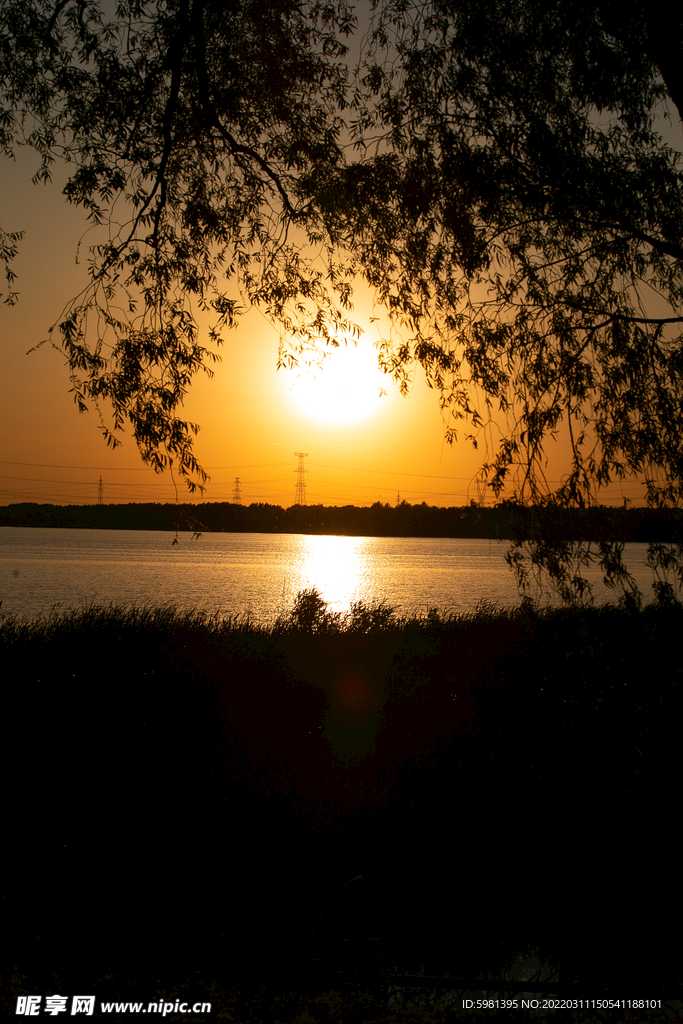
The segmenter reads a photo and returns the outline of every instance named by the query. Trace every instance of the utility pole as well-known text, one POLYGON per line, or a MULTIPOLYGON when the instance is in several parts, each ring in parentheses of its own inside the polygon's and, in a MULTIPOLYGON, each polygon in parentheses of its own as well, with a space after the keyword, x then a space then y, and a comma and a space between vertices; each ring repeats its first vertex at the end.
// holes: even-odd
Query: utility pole
POLYGON ((102 506, 103 502, 103 483, 101 474, 99 478, 98 489, 98 505, 102 506))
POLYGON ((307 472, 303 461, 307 457, 308 453, 294 452, 295 456, 299 459, 296 471, 297 476, 296 480, 295 495, 295 499, 294 503, 300 505, 306 505, 306 488, 304 476, 307 472))
POLYGON ((235 477, 235 483, 234 485, 232 499, 234 504, 241 504, 242 494, 239 477, 235 477))

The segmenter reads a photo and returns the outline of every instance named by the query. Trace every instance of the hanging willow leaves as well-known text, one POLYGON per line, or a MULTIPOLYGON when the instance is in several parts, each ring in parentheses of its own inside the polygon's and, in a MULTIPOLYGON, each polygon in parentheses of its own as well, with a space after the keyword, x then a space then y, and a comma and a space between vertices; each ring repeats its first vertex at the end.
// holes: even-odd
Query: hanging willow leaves
MULTIPOLYGON (((616 537, 596 537, 597 547, 553 537, 554 508, 594 505, 605 487, 633 475, 644 481, 651 506, 680 507, 682 498, 683 238, 680 137, 683 102, 683 14, 678 3, 498 0, 486 5, 454 0, 381 0, 362 42, 357 73, 347 66, 346 41, 356 24, 346 2, 174 0, 164 5, 125 0, 114 6, 91 0, 5 0, 0 19, 0 140, 7 154, 25 142, 40 154, 39 181, 59 159, 73 168, 64 193, 108 233, 92 254, 89 285, 57 326, 78 403, 112 411, 102 430, 111 445, 129 423, 145 460, 159 470, 173 463, 193 486, 205 478, 192 453, 193 424, 181 419, 182 401, 196 372, 209 369, 221 339, 249 304, 256 304, 283 329, 282 362, 311 354, 354 329, 347 319, 354 275, 365 278, 400 329, 400 342, 383 341, 380 362, 406 390, 417 362, 440 394, 450 441, 463 434, 483 450, 482 478, 497 497, 516 501, 519 537, 509 556, 521 583, 548 573, 566 600, 590 595, 585 568, 597 561, 607 581, 637 598, 616 537), (550 439, 564 435, 572 455, 562 484, 552 488, 544 475, 550 439), (213 328, 203 337, 197 316, 210 312, 213 328)), ((670 579, 683 581, 681 548, 666 546, 649 554, 663 595, 670 579)), ((8 269, 8 300, 16 298, 10 268, 19 237, 0 235, 0 258, 8 269)))
MULTIPOLYGON (((291 359, 354 329, 345 319, 349 285, 320 230, 315 204, 315 180, 322 167, 338 165, 347 72, 343 39, 353 28, 353 15, 344 3, 184 0, 162 4, 124 0, 115 7, 92 0, 61 0, 57 2, 4 2, 0 25, 0 140, 9 155, 18 144, 32 145, 42 159, 35 179, 47 180, 54 160, 65 161, 73 168, 63 194, 86 211, 93 224, 107 226, 107 238, 91 252, 89 285, 68 308, 56 329, 70 369, 75 400, 83 410, 92 402, 113 415, 101 424, 107 443, 114 446, 124 425, 130 425, 144 460, 159 470, 173 465, 193 488, 207 478, 193 455, 192 439, 198 428, 180 417, 186 390, 199 369, 210 373, 218 344, 250 303, 283 326, 291 342, 291 359), (198 317, 207 311, 213 318, 208 337, 201 337, 198 317), (311 244, 322 245, 322 266, 307 255, 311 244)), ((9 266, 17 238, 0 235, 0 257, 9 266)))
MULTIPOLYGON (((608 583, 635 595, 616 538, 596 538, 597 546, 564 542, 553 536, 553 508, 592 506, 605 486, 635 474, 646 482, 648 503, 654 506, 679 507, 683 496, 683 344, 683 200, 680 153, 670 140, 679 139, 683 106, 683 15, 678 4, 542 2, 509 0, 482 5, 446 0, 425 4, 388 0, 379 10, 356 99, 358 140, 376 139, 362 166, 342 171, 356 217, 351 234, 358 263, 404 331, 402 349, 385 342, 385 365, 405 387, 412 363, 421 362, 431 383, 440 390, 451 440, 461 431, 485 448, 484 477, 496 496, 512 495, 519 505, 518 540, 509 557, 523 584, 535 571, 550 575, 566 600, 591 593, 583 568, 597 560, 608 583), (548 442, 563 432, 572 455, 562 485, 552 488, 545 477, 548 442)), ((680 545, 677 558, 652 555, 653 564, 683 582, 680 545)))

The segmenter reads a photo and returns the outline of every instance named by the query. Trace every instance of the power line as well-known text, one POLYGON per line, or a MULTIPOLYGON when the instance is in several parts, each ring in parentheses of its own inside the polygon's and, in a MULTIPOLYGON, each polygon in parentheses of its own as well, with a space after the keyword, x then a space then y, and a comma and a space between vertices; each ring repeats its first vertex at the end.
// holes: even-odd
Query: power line
MULTIPOLYGON (((335 466, 323 464, 310 464, 316 468, 323 468, 352 473, 353 472, 373 473, 377 475, 383 475, 432 479, 457 480, 464 480, 470 482, 474 481, 476 474, 468 476, 459 476, 438 474, 410 473, 388 469, 366 468, 352 468, 340 466, 335 466)), ((562 479, 548 479, 547 483, 563 483, 562 479)))
MULTIPOLYGON (((59 464, 40 464, 0 459, 0 464, 27 466, 41 468, 52 468, 100 471, 102 467, 65 465, 59 464)), ((146 471, 153 471, 151 467, 110 467, 115 471, 127 472, 146 471)))
MULTIPOLYGON (((338 466, 323 464, 310 464, 314 467, 352 473, 373 473, 379 475, 388 475, 428 479, 461 480, 472 482, 476 476, 458 476, 442 474, 411 473, 389 469, 338 466)), ((52 468, 95 471, 101 472, 102 466, 86 466, 34 463, 0 459, 0 465, 13 465, 37 468, 52 468)), ((273 468, 287 468, 288 462, 259 464, 234 464, 230 466, 206 466, 207 470, 273 468)), ((154 472, 152 467, 108 467, 107 472, 154 472)), ((29 478, 0 475, 0 479, 40 480, 44 482, 59 483, 83 483, 83 481, 51 481, 44 478, 29 478)), ((139 486, 155 487, 157 483, 144 483, 136 484, 114 483, 110 486, 139 486)), ((562 479, 548 479, 547 483, 562 483, 562 479)), ((637 481, 633 481, 630 486, 640 486, 637 481)))
POLYGON ((322 464, 310 464, 315 467, 346 472, 354 472, 373 473, 377 475, 387 475, 435 479, 462 480, 471 480, 472 476, 466 476, 458 477, 449 475, 408 473, 399 471, 397 472, 392 469, 360 468, 352 468, 340 466, 334 466, 322 464))
MULTIPOLYGON (((0 459, 0 464, 27 466, 39 468, 81 469, 101 472, 102 466, 92 466, 53 464, 41 464, 18 461, 0 459)), ((276 463, 254 464, 235 464, 228 466, 207 466, 206 469, 213 470, 243 468, 263 468, 286 467, 290 464, 281 461, 276 463)), ((137 466, 135 467, 108 467, 108 470, 119 472, 154 472, 153 468, 148 466, 137 466)))
MULTIPOLYGON (((0 480, 6 480, 30 483, 34 486, 28 489, 0 488, 0 495, 5 503, 13 501, 42 501, 72 504, 92 501, 92 493, 81 493, 83 487, 89 487, 88 480, 65 480, 46 478, 28 478, 18 475, 0 474, 0 480), (76 493, 67 493, 70 487, 77 488, 76 493)), ((108 483, 109 503, 123 503, 173 500, 175 491, 167 480, 159 477, 152 481, 108 483), (145 488, 150 498, 139 493, 145 488)), ((323 478, 318 488, 321 500, 343 505, 364 502, 357 492, 361 490, 377 491, 378 481, 367 484, 323 478)), ((374 474, 385 479, 388 474, 405 478, 445 480, 457 485, 456 481, 466 481, 471 487, 477 484, 477 478, 401 472, 363 468, 353 469, 347 467, 313 464, 336 472, 374 474)), ((253 480, 251 502, 285 504, 286 482, 269 479, 253 480)), ((411 502, 434 499, 457 501, 467 500, 470 492, 428 490, 414 485, 404 489, 404 498, 411 502)), ((235 500, 235 489, 226 481, 214 480, 209 485, 208 494, 199 496, 184 495, 185 504, 235 500)), ((617 483, 605 490, 603 501, 621 502, 625 493, 637 508, 644 503, 643 486, 635 479, 619 482, 619 497, 610 495, 617 483)), ((303 462, 308 453, 297 453, 300 463, 297 469, 295 503, 307 504, 305 480, 299 473, 307 471, 303 462)), ((52 468, 67 468, 87 471, 95 467, 65 466, 57 464, 38 464, 0 459, 0 464, 52 468)), ((285 468, 288 463, 257 464, 266 468, 285 468)), ((236 483, 241 495, 240 478, 235 476, 236 483)), ((135 471, 144 471, 144 467, 135 467, 135 471)), ((127 472, 133 470, 122 469, 118 472, 127 472)), ((104 495, 98 495, 100 504, 104 495)))

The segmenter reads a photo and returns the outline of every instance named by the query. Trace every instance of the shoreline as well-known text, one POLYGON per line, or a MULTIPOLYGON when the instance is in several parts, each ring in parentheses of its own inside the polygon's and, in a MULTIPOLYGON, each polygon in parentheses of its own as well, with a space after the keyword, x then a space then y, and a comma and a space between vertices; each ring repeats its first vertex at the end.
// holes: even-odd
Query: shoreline
POLYGON ((652 542, 675 543, 683 540, 683 509, 664 510, 599 506, 586 509, 529 509, 507 502, 488 507, 474 502, 464 506, 442 507, 401 503, 395 506, 378 502, 370 506, 293 505, 287 508, 263 503, 244 505, 225 502, 201 503, 126 503, 102 505, 60 505, 21 503, 0 506, 0 526, 135 530, 154 530, 196 533, 268 533, 345 536, 480 539, 509 541, 521 531, 541 529, 547 535, 563 539, 600 541, 610 538, 625 542, 652 542))

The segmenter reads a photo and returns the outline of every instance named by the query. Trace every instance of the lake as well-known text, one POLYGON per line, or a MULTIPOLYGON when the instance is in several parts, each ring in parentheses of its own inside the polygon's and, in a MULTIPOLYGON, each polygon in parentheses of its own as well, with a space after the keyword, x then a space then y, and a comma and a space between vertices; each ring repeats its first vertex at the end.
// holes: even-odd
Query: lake
MULTIPOLYGON (((508 543, 493 540, 208 533, 195 540, 190 533, 180 534, 177 546, 171 532, 0 527, 0 610, 27 616, 93 603, 158 604, 171 602, 181 607, 200 608, 223 615, 247 611, 256 619, 265 623, 290 608, 299 589, 316 586, 335 612, 346 610, 353 601, 378 602, 384 600, 402 614, 413 614, 436 608, 440 611, 470 611, 482 600, 510 606, 519 603, 513 575, 503 560, 508 543)), ((646 544, 627 544, 626 561, 647 599, 652 599, 646 544)), ((612 597, 601 585, 595 592, 597 601, 612 597)))

